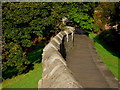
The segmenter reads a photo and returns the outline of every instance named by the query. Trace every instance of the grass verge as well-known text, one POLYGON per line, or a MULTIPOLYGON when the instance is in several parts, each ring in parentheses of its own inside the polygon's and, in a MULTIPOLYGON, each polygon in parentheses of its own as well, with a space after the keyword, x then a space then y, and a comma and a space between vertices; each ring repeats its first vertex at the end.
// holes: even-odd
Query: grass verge
POLYGON ((2 82, 2 88, 38 88, 38 82, 39 80, 42 76, 42 63, 40 63, 41 61, 41 55, 43 48, 41 47, 36 47, 36 49, 28 54, 28 60, 33 64, 32 68, 33 69, 28 71, 30 72, 23 74, 19 75, 10 79, 7 79, 2 82))
POLYGON ((115 54, 115 53, 110 50, 107 50, 110 48, 104 48, 108 46, 104 45, 106 44, 101 41, 99 39, 98 41, 97 34, 89 34, 89 39, 90 37, 93 41, 94 39, 94 46, 99 55, 101 59, 108 68, 120 82, 120 77, 118 73, 118 67, 119 69, 118 65, 118 61, 120 61, 120 57, 119 59, 115 54))
POLYGON ((41 63, 37 63, 34 65, 34 69, 29 71, 28 73, 24 74, 14 77, 11 79, 6 79, 4 82, 3 80, 2 87, 3 88, 37 88, 38 86, 38 81, 42 76, 41 77, 42 73, 42 64, 41 63))

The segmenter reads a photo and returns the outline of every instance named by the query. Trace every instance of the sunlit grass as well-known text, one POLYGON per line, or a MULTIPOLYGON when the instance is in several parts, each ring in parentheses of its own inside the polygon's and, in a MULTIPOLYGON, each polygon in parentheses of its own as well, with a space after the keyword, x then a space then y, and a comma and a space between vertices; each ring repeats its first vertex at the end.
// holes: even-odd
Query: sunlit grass
POLYGON ((41 57, 42 49, 44 48, 37 47, 36 49, 28 54, 28 59, 34 66, 33 65, 33 70, 30 70, 28 73, 19 75, 10 79, 7 79, 2 82, 2 88, 37 88, 38 86, 38 82, 40 78, 41 80, 42 74, 42 63, 40 63, 41 61, 41 57))
POLYGON ((27 74, 23 74, 15 77, 14 78, 5 80, 2 84, 2 87, 5 88, 37 88, 38 86, 38 82, 39 80, 42 76, 41 77, 42 73, 42 67, 41 63, 39 64, 35 64, 34 66, 34 70, 30 70, 27 74))
POLYGON ((94 38, 98 35, 96 34, 90 34, 89 37, 94 40, 94 46, 96 49, 96 50, 98 53, 101 59, 111 72, 113 73, 116 78, 120 80, 120 78, 118 78, 118 74, 119 76, 118 71, 118 62, 120 59, 120 58, 116 57, 118 56, 113 55, 113 53, 110 49, 109 51, 107 47, 107 50, 104 46, 104 43, 96 38, 94 38))
POLYGON ((23 74, 15 77, 14 78, 5 80, 2 84, 2 87, 5 88, 37 88, 38 86, 38 81, 42 76, 41 77, 42 73, 42 67, 41 63, 39 64, 35 64, 34 66, 34 70, 30 70, 27 74, 23 74))

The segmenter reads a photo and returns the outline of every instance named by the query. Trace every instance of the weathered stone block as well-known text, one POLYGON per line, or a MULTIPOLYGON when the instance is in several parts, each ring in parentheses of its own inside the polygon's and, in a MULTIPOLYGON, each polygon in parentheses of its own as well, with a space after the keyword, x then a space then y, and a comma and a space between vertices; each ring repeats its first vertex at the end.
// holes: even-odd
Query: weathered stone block
POLYGON ((71 74, 70 72, 69 74, 68 68, 63 65, 60 66, 59 64, 57 67, 56 65, 57 69, 56 70, 54 69, 55 70, 53 74, 52 72, 52 75, 49 75, 47 79, 46 77, 43 81, 45 81, 43 83, 43 87, 48 88, 81 88, 81 87, 74 78, 71 74))
POLYGON ((57 51, 59 50, 54 49, 56 48, 50 47, 47 51, 43 51, 42 58, 42 62, 45 62, 43 61, 48 60, 48 58, 54 54, 61 54, 57 51))
POLYGON ((65 58, 67 52, 72 48, 73 42, 73 33, 75 29, 76 28, 71 27, 67 26, 69 27, 65 27, 63 28, 67 30, 66 31, 62 31, 57 34, 45 47, 43 50, 42 59, 43 71, 42 75, 42 79, 40 80, 39 80, 38 84, 38 88, 82 88, 74 78, 67 66, 65 60, 66 56, 65 58))

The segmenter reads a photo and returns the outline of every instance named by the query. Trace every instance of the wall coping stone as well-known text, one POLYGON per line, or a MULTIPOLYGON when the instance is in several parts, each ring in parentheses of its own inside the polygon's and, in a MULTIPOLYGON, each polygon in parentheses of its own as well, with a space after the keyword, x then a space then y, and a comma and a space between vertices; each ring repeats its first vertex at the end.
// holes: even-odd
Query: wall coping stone
POLYGON ((60 32, 51 40, 50 41, 45 47, 43 50, 42 57, 43 70, 42 77, 43 78, 38 81, 38 88, 82 88, 82 86, 76 81, 71 72, 67 66, 66 62, 62 55, 61 54, 60 50, 60 46, 63 42, 63 38, 66 37, 68 43, 69 39, 73 44, 73 36, 75 28, 74 27, 66 26, 62 29, 64 30, 60 32), (72 36, 72 40, 71 38, 70 40, 68 35, 71 35, 72 36))

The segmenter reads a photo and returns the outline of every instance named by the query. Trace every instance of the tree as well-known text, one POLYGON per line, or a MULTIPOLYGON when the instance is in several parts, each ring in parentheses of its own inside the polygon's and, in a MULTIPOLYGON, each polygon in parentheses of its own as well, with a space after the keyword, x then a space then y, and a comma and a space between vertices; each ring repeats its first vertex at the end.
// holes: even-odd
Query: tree
POLYGON ((55 27, 63 16, 64 16, 64 13, 61 12, 65 10, 64 9, 62 6, 62 3, 54 3, 50 2, 46 3, 42 2, 34 3, 36 2, 6 2, 2 3, 2 10, 3 20, 2 18, 3 25, 2 23, 3 31, 3 43, 2 50, 3 64, 2 68, 3 74, 3 78, 5 78, 5 79, 14 75, 9 73, 15 73, 15 75, 19 74, 24 72, 31 63, 27 58, 27 55, 30 48, 35 47, 37 41, 39 41, 39 42, 43 40, 48 41, 49 40, 51 36, 55 34, 55 32, 58 32, 55 27))
POLYGON ((69 17, 72 18, 77 25, 77 27, 79 27, 89 33, 92 32, 94 32, 94 24, 93 26, 94 22, 93 14, 94 12, 94 8, 96 7, 96 3, 90 3, 81 2, 77 3, 72 3, 71 5, 71 9, 69 9, 69 17))
POLYGON ((26 70, 29 65, 33 63, 29 61, 27 56, 29 51, 31 51, 28 49, 35 47, 37 44, 37 42, 46 41, 47 41, 51 38, 50 37, 58 33, 61 29, 59 25, 61 23, 60 20, 64 17, 68 17, 69 19, 73 19, 74 22, 81 28, 89 32, 93 30, 94 26, 93 25, 94 20, 93 19, 93 12, 95 5, 95 3, 85 3, 81 2, 77 3, 65 2, 61 2, 57 3, 53 2, 3 2, 2 5, 2 12, 3 20, 2 18, 3 25, 2 23, 3 31, 3 49, 2 47, 3 64, 2 68, 3 72, 3 78, 5 78, 5 79, 12 76, 10 73, 15 73, 15 75, 22 73, 26 70), (6 75, 10 74, 9 75, 9 76, 6 75))
POLYGON ((94 18, 95 20, 95 26, 98 26, 99 30, 100 31, 104 31, 105 29, 105 24, 108 24, 112 26, 116 24, 119 24, 120 22, 119 23, 120 19, 119 18, 120 16, 119 11, 120 13, 119 7, 120 3, 118 2, 100 2, 98 6, 98 7, 95 8, 94 18))
POLYGON ((120 16, 119 11, 120 13, 120 7, 119 9, 120 3, 118 2, 101 2, 97 8, 95 9, 99 12, 97 12, 98 15, 94 18, 96 18, 95 21, 99 23, 96 23, 96 24, 99 28, 99 32, 101 32, 99 36, 99 39, 108 45, 109 48, 110 46, 110 49, 116 53, 118 53, 118 57, 120 57, 119 55, 120 51, 120 27, 119 29, 120 23, 120 16), (108 27, 111 27, 106 30, 104 29, 106 29, 105 26, 107 24, 108 24, 108 27), (117 28, 112 27, 114 26, 117 26, 117 28))

